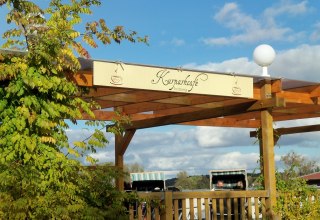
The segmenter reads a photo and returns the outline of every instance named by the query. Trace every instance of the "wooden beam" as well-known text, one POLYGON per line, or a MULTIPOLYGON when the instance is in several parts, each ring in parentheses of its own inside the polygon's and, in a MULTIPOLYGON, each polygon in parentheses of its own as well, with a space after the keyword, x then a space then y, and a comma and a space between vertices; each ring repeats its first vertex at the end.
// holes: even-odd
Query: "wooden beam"
POLYGON ((271 92, 274 93, 278 93, 282 91, 282 80, 280 79, 275 79, 277 80, 272 80, 271 85, 271 92))
POLYGON ((155 111, 159 110, 176 108, 181 107, 181 105, 175 104, 158 103, 154 102, 143 102, 141 103, 137 103, 125 105, 123 107, 123 112, 127 114, 132 114, 146 112, 151 111, 155 111))
POLYGON ((163 115, 168 115, 179 114, 181 113, 195 111, 203 109, 211 109, 219 107, 225 107, 237 104, 244 103, 248 102, 248 99, 225 99, 227 100, 222 100, 218 101, 218 100, 201 104, 197 103, 194 102, 192 106, 189 105, 187 106, 176 108, 166 109, 155 111, 156 114, 163 115))
POLYGON ((92 71, 79 71, 78 73, 74 74, 66 74, 67 77, 74 82, 79 86, 93 87, 93 76, 92 71))
POLYGON ((95 98, 100 97, 112 95, 131 92, 134 90, 130 89, 119 88, 111 87, 93 87, 92 89, 91 87, 88 94, 84 94, 81 96, 86 97, 95 98))
POLYGON ((207 126, 224 127, 230 127, 249 128, 256 128, 260 127, 260 120, 237 120, 237 118, 210 118, 212 119, 207 119, 189 122, 181 123, 181 125, 203 126, 207 126))
POLYGON ((164 100, 169 99, 173 97, 177 97, 186 96, 187 94, 174 93, 166 92, 149 91, 147 92, 143 90, 137 90, 126 93, 121 93, 109 95, 107 95, 99 97, 100 100, 119 101, 127 102, 130 103, 149 102, 153 101, 154 102, 160 100, 164 100))
POLYGON ((208 102, 203 104, 192 105, 195 107, 202 108, 212 108, 225 106, 237 104, 246 102, 249 100, 245 99, 226 99, 224 100, 212 102, 208 102))
MULTIPOLYGON (((275 98, 277 99, 271 99, 267 101, 256 101, 257 103, 253 104, 255 101, 251 100, 244 102, 235 104, 231 106, 241 106, 247 104, 251 102, 252 106, 248 107, 247 111, 240 111, 240 109, 234 109, 232 113, 228 114, 223 114, 223 110, 227 110, 230 106, 221 106, 217 108, 205 109, 201 109, 195 110, 195 108, 190 107, 178 108, 172 111, 165 111, 160 113, 166 113, 171 115, 157 114, 133 114, 129 116, 133 122, 136 121, 156 119, 167 116, 170 117, 170 116, 174 117, 178 114, 177 118, 179 119, 180 115, 187 114, 196 114, 200 114, 203 110, 203 113, 208 112, 215 111, 215 109, 220 109, 222 112, 218 116, 210 117, 210 115, 202 118, 201 114, 199 118, 192 119, 190 116, 190 121, 195 121, 205 119, 218 117, 232 115, 237 115, 242 113, 256 111, 261 108, 265 108, 273 106, 284 106, 284 100, 275 98), (177 110, 181 109, 181 111, 177 110)), ((117 118, 116 114, 113 111, 95 110, 93 112, 95 116, 94 118, 83 112, 82 118, 77 119, 79 120, 102 120, 107 121, 117 118)), ((183 121, 173 122, 176 123, 181 123, 188 122, 188 119, 183 121)), ((173 124, 170 121, 169 124, 173 124)), ((160 124, 155 126, 161 126, 160 124)))
POLYGON ((95 116, 93 119, 90 115, 89 115, 85 113, 82 114, 82 118, 78 119, 81 120, 99 120, 108 121, 114 119, 116 116, 115 112, 98 110, 94 110, 93 112, 95 116))
POLYGON ((256 111, 257 112, 247 112, 236 115, 226 116, 226 118, 234 118, 238 120, 238 121, 251 120, 256 120, 260 121, 260 116, 261 118, 260 112, 256 111))
POLYGON ((175 115, 169 115, 151 118, 143 120, 133 121, 131 125, 126 126, 127 129, 133 129, 131 128, 139 129, 160 126, 187 122, 205 119, 214 118, 230 115, 233 115, 245 112, 249 112, 256 111, 267 108, 271 108, 277 106, 284 106, 285 104, 284 99, 273 98, 269 100, 257 101, 250 100, 247 102, 225 107, 226 106, 209 109, 205 109, 197 111, 183 113, 175 115))
MULTIPOLYGON (((248 99, 230 99, 232 100, 227 100, 219 102, 215 102, 190 106, 176 108, 166 109, 159 111, 155 111, 156 115, 164 116, 165 115, 173 115, 180 114, 188 112, 192 112, 199 111, 205 109, 214 109, 220 107, 229 108, 229 106, 232 106, 238 104, 244 103, 248 103, 248 99)), ((239 112, 235 118, 239 120, 246 120, 254 118, 256 114, 251 112, 245 116, 245 118, 239 115, 244 112, 239 112)), ((275 100, 266 100, 263 102, 259 102, 259 107, 263 108, 263 106, 268 106, 272 103, 270 102, 275 102, 275 100)), ((285 102, 281 99, 277 100, 280 103, 276 103, 277 107, 279 104, 281 107, 280 101, 281 103, 285 102)), ((234 115, 230 116, 233 117, 233 116, 234 115)))
POLYGON ((290 87, 293 87, 285 90, 287 91, 298 92, 306 93, 310 93, 311 94, 316 88, 317 86, 318 88, 319 84, 307 85, 305 84, 301 81, 299 81, 293 80, 293 84, 297 83, 300 86, 295 85, 290 87), (300 82, 302 82, 302 86, 301 84, 300 82), (294 82, 295 81, 297 82, 294 82))
POLYGON ((127 150, 128 146, 130 143, 136 131, 136 129, 129 129, 131 130, 126 130, 123 137, 122 138, 120 145, 120 154, 123 155, 124 155, 126 150, 127 150))
MULTIPOLYGON (((111 101, 103 100, 95 99, 95 102, 98 103, 101 108, 102 109, 113 108, 126 105, 128 104, 127 102, 123 102, 111 101)), ((90 99, 88 102, 91 101, 90 99)))
POLYGON ((307 113, 305 114, 302 113, 298 114, 282 115, 275 115, 274 117, 274 121, 285 121, 290 120, 303 119, 312 118, 316 118, 320 117, 320 113, 307 113))
POLYGON ((320 87, 318 84, 310 93, 310 97, 319 97, 320 95, 320 87))
MULTIPOLYGON (((309 125, 307 126, 292 127, 286 128, 279 128, 274 130, 277 135, 283 135, 299 133, 312 132, 320 131, 320 125, 309 125)), ((255 137, 257 133, 256 131, 251 131, 250 133, 250 137, 255 137)))
POLYGON ((320 103, 320 97, 311 97, 311 98, 315 105, 319 105, 320 103))
POLYGON ((276 130, 279 135, 283 135, 290 134, 298 133, 313 132, 320 131, 320 125, 309 125, 307 126, 294 127, 286 128, 280 128, 276 129, 276 130))
POLYGON ((282 92, 276 94, 277 97, 281 97, 286 99, 286 102, 295 103, 312 104, 314 104, 314 102, 312 98, 311 98, 309 93, 297 92, 286 91, 282 91, 282 92))
POLYGON ((232 98, 228 97, 214 96, 202 95, 191 94, 187 95, 178 97, 174 97, 158 100, 155 102, 161 103, 174 104, 178 104, 186 106, 195 105, 213 102, 219 102, 230 99, 232 98))
MULTIPOLYGON (((110 121, 114 119, 117 119, 118 117, 115 113, 114 111, 108 111, 98 110, 94 110, 93 112, 95 116, 96 117, 91 117, 91 116, 85 113, 83 113, 82 118, 76 119, 79 120, 97 120, 106 121, 110 121)), ((134 115, 130 115, 130 119, 133 121, 148 119, 157 117, 156 115, 150 114, 132 114, 134 115)), ((120 106, 119 108, 121 108, 120 106)))

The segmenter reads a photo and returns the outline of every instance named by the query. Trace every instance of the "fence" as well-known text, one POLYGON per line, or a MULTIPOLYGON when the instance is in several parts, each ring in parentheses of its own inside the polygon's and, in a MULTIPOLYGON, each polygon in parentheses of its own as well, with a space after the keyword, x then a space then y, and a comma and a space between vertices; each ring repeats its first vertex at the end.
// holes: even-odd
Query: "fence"
POLYGON ((191 192, 175 192, 171 191, 138 193, 139 197, 143 199, 143 202, 134 206, 132 205, 129 210, 130 216, 130 220, 136 219, 141 220, 154 220, 163 219, 167 220, 171 219, 178 220, 195 220, 204 219, 209 220, 230 219, 266 219, 265 201, 268 196, 267 191, 263 190, 258 191, 203 191, 199 192, 195 191, 191 192))

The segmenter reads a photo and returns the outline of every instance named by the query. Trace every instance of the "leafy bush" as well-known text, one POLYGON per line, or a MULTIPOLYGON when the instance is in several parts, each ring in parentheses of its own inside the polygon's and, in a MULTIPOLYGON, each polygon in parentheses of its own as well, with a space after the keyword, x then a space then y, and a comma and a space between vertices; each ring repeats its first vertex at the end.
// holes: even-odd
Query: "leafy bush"
POLYGON ((295 173, 290 171, 294 169, 290 169, 285 172, 287 175, 286 179, 281 176, 278 172, 277 177, 277 191, 278 193, 277 204, 274 210, 282 219, 299 220, 309 220, 320 219, 320 192, 314 187, 307 185, 306 181, 302 178, 296 177, 295 173))

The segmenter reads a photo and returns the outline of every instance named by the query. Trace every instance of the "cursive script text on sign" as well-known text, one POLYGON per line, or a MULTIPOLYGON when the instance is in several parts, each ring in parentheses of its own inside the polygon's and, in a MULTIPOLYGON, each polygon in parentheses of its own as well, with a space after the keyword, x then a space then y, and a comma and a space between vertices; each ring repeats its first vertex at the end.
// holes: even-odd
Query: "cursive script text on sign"
POLYGON ((199 80, 204 81, 208 80, 208 75, 204 73, 200 73, 193 78, 191 78, 191 75, 187 75, 184 79, 171 78, 170 75, 170 71, 168 70, 161 70, 157 72, 156 77, 156 78, 151 80, 151 83, 154 84, 162 83, 163 85, 168 86, 170 91, 172 90, 175 91, 185 91, 190 92, 195 87, 199 85, 199 80))

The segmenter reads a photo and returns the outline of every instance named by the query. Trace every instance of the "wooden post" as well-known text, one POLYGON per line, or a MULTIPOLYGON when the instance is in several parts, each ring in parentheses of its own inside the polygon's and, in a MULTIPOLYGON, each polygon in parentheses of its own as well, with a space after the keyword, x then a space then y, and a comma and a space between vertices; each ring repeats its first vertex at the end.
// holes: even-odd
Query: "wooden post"
MULTIPOLYGON (((260 142, 260 153, 262 161, 263 170, 262 170, 264 178, 264 187, 268 192, 269 196, 266 200, 266 208, 267 214, 270 219, 277 219, 272 210, 276 204, 276 179, 275 170, 274 149, 274 145, 273 122, 273 118, 271 114, 271 109, 266 109, 261 111, 261 136, 262 140, 260 142)), ((266 80, 264 84, 261 89, 261 98, 266 99, 271 98, 271 82, 266 80)))
MULTIPOLYGON (((121 150, 122 136, 121 134, 115 134, 115 165, 119 170, 123 171, 123 164, 124 166, 123 158, 123 154, 121 154, 121 150)), ((116 182, 116 186, 118 190, 124 190, 124 177, 121 175, 117 178, 116 182)))
MULTIPOLYGON (((119 170, 123 171, 124 163, 124 155, 127 148, 134 135, 136 130, 135 129, 125 130, 124 136, 123 134, 115 134, 115 165, 119 170)), ((119 176, 119 177, 116 181, 116 185, 117 189, 122 190, 124 190, 124 178, 123 176, 119 176)))
POLYGON ((173 198, 172 196, 173 192, 171 191, 164 191, 164 200, 165 210, 161 215, 161 220, 172 220, 173 218, 173 198))

